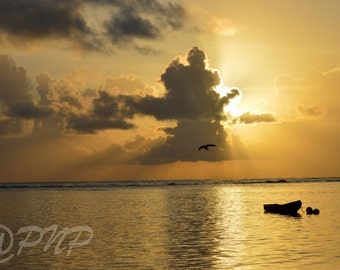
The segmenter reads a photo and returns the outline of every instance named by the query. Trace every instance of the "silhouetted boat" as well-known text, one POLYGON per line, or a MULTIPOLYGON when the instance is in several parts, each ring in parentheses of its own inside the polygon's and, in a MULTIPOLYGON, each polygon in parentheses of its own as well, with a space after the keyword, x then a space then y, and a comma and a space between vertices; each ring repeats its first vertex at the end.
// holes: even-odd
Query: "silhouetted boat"
POLYGON ((302 204, 303 203, 299 200, 297 201, 295 201, 284 204, 264 204, 264 209, 266 212, 273 213, 281 214, 286 215, 297 215, 297 211, 301 208, 302 204))

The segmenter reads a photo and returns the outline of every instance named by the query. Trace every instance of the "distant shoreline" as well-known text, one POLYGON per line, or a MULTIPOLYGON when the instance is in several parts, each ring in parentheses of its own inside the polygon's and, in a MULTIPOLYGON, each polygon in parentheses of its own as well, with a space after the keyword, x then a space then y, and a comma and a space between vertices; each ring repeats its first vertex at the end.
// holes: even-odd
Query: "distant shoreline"
POLYGON ((101 189, 139 187, 161 187, 180 186, 225 185, 240 185, 263 184, 277 184, 300 183, 330 182, 340 182, 340 177, 326 177, 318 178, 315 177, 311 178, 280 178, 274 179, 270 178, 252 179, 199 179, 201 180, 193 179, 169 180, 137 180, 89 181, 73 182, 69 181, 53 182, 26 182, 0 183, 0 190, 15 189, 101 189))

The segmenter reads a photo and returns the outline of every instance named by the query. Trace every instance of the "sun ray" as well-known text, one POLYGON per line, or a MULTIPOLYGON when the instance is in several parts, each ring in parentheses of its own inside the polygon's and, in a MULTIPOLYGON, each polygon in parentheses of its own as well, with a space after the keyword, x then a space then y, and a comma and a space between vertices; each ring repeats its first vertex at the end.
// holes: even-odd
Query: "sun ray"
MULTIPOLYGON (((244 112, 238 108, 238 105, 242 99, 242 94, 239 90, 239 95, 236 96, 229 100, 229 103, 224 107, 224 111, 225 115, 229 115, 233 117, 237 117, 241 115, 244 112)), ((234 87, 224 86, 222 81, 222 83, 221 84, 217 86, 215 90, 220 96, 221 97, 227 96, 228 93, 231 93, 231 90, 235 88, 234 87)))

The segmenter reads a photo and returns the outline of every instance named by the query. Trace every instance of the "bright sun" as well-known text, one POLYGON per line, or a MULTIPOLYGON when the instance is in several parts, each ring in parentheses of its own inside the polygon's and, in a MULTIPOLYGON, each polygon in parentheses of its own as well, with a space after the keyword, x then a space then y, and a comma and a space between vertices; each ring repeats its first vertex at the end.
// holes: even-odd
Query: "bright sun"
MULTIPOLYGON (((238 108, 238 104, 239 104, 242 98, 242 95, 240 91, 240 94, 237 96, 231 99, 230 98, 229 104, 224 107, 224 110, 225 114, 228 114, 232 116, 233 117, 237 117, 241 115, 242 113, 242 111, 238 108)), ((218 86, 217 86, 215 90, 220 96, 221 97, 225 96, 229 93, 230 93, 233 88, 227 86, 223 86, 222 84, 218 86)))

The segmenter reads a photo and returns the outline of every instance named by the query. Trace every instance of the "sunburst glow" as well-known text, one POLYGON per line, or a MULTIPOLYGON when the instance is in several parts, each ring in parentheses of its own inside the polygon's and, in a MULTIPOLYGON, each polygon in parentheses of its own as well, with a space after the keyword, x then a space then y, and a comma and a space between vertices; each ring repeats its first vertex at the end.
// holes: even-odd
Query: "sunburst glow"
MULTIPOLYGON (((243 93, 239 92, 239 95, 231 99, 230 100, 229 104, 228 104, 224 107, 224 111, 226 115, 230 115, 233 117, 237 117, 241 115, 243 111, 238 108, 238 105, 242 99, 242 94, 243 93)), ((228 95, 228 93, 231 93, 231 91, 233 88, 228 86, 224 86, 223 84, 218 85, 215 90, 220 96, 221 97, 228 95)))
POLYGON ((240 95, 233 98, 227 106, 225 106, 224 111, 230 114, 232 115, 230 116, 236 117, 240 116, 242 113, 242 109, 241 111, 238 107, 238 103, 239 104, 242 98, 242 97, 241 93, 240 95))

